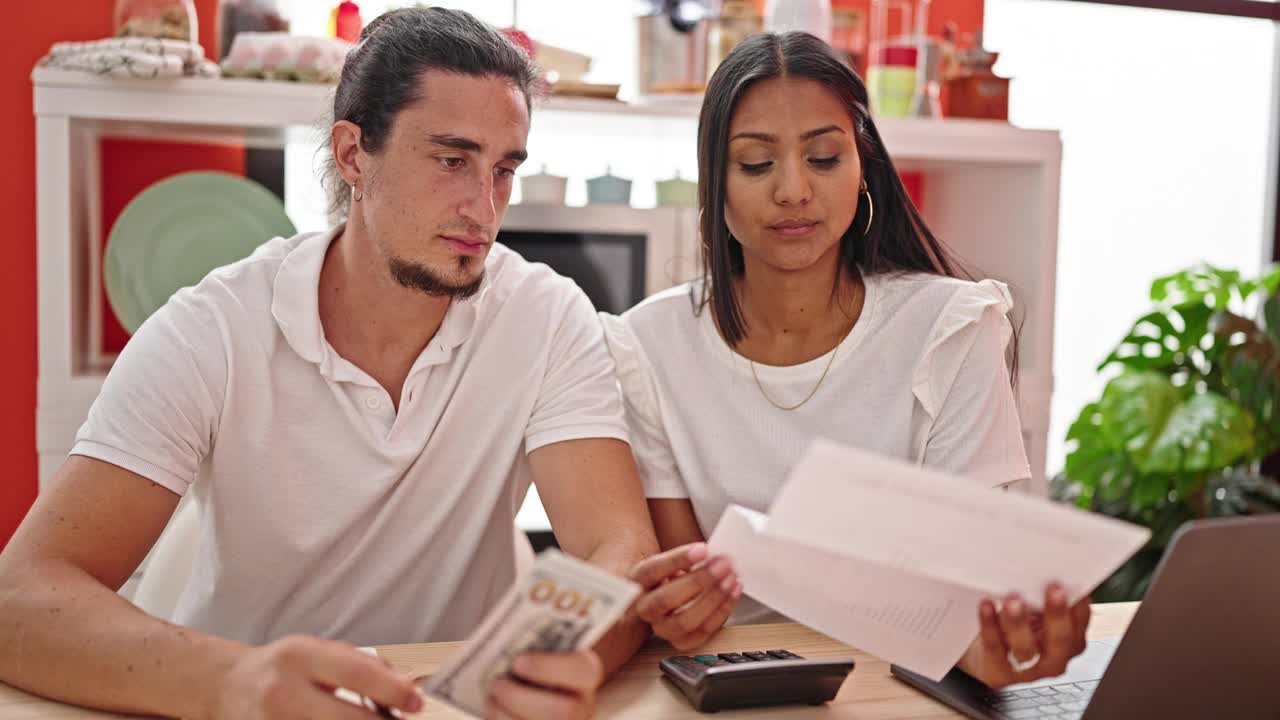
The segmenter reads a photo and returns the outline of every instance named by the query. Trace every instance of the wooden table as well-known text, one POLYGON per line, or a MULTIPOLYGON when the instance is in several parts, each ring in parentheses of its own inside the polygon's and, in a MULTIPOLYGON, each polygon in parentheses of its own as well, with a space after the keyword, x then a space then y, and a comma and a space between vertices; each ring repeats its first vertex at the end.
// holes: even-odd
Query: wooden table
MULTIPOLYGON (((716 718, 844 718, 866 720, 881 718, 910 718, 914 720, 952 719, 960 716, 891 677, 887 663, 797 624, 734 626, 720 632, 709 645, 699 651, 708 653, 785 648, 807 657, 853 656, 857 667, 832 703, 824 707, 791 706, 702 715, 691 708, 679 692, 660 678, 659 659, 673 653, 664 643, 656 642, 636 655, 600 692, 598 718, 615 718, 681 720, 716 718)), ((76 720, 94 718, 118 718, 122 716, 80 709, 38 698, 0 684, 0 718, 7 720, 76 720)), ((461 643, 437 643, 378 647, 378 653, 399 670, 414 676, 432 673, 461 643)), ((1139 604, 1135 603, 1095 605, 1089 636, 1094 639, 1122 636, 1139 604)), ((415 718, 429 719, 466 717, 441 705, 433 703, 415 718)))

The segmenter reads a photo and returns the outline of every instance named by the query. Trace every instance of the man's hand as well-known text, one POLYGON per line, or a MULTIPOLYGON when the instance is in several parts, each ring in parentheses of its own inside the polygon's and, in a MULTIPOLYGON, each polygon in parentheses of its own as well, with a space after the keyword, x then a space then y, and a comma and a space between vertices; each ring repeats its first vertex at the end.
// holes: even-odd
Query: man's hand
POLYGON ((380 660, 365 654, 347 644, 296 635, 253 650, 233 666, 212 689, 205 716, 211 720, 237 720, 327 718, 339 720, 372 720, 378 716, 375 712, 340 700, 334 694, 335 688, 345 688, 381 705, 412 713, 422 709, 422 698, 408 678, 402 677, 380 660))

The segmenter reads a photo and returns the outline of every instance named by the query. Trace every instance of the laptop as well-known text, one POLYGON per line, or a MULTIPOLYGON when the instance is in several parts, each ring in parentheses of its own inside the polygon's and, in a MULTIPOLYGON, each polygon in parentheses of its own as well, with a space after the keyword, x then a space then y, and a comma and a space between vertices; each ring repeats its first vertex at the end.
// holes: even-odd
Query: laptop
POLYGON ((1272 553, 1280 552, 1280 515, 1192 521, 1179 529, 1158 567, 1149 591, 1122 639, 1090 641, 1085 652, 1071 661, 1064 676, 993 690, 956 669, 937 683, 901 667, 891 666, 891 674, 974 720, 1021 720, 1025 718, 1112 720, 1139 718, 1230 718, 1234 720, 1280 720, 1280 563, 1272 553))

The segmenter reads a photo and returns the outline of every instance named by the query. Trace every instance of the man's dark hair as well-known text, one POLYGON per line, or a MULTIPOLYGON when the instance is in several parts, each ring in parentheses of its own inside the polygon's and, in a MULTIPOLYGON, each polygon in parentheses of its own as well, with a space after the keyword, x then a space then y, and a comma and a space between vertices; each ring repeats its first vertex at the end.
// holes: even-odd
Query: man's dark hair
MULTIPOLYGON (((398 112, 421 97, 421 76, 430 69, 476 77, 504 77, 522 91, 530 108, 537 79, 541 76, 532 60, 497 30, 464 11, 432 7, 412 7, 388 11, 369 23, 346 58, 335 93, 332 122, 347 120, 361 127, 361 148, 372 154, 382 150, 398 112)), ((330 153, 324 167, 324 181, 329 194, 331 218, 345 218, 349 210, 350 194, 330 153)))

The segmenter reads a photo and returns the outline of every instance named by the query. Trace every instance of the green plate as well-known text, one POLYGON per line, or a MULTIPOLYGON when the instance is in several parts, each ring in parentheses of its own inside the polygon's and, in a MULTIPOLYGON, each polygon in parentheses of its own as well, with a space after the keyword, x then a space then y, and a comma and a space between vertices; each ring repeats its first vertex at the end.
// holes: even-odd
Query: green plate
POLYGON ((111 229, 104 260, 104 283, 109 303, 124 328, 132 335, 149 315, 163 305, 178 289, 196 284, 212 270, 250 255, 260 244, 276 236, 293 236, 296 232, 277 197, 261 185, 241 177, 219 172, 190 172, 169 177, 146 188, 127 205, 111 229))

